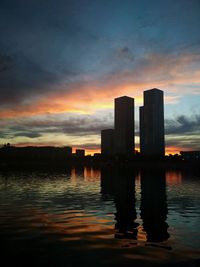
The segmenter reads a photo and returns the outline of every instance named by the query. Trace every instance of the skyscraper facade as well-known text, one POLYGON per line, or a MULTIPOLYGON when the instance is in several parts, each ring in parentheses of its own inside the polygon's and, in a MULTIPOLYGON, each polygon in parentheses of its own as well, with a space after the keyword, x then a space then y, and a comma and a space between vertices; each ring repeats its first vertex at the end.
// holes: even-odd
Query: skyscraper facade
POLYGON ((114 129, 105 129, 101 131, 101 154, 104 155, 108 156, 113 155, 114 151, 114 129))
POLYGON ((163 91, 155 88, 148 90, 144 91, 144 106, 140 107, 140 150, 142 155, 160 155, 160 156, 165 154, 164 128, 164 110, 163 91))
POLYGON ((121 96, 123 97, 115 98, 115 119, 114 123, 115 125, 115 135, 114 146, 115 154, 125 155, 130 156, 134 154, 135 147, 134 136, 134 98, 129 97, 125 96, 121 96))

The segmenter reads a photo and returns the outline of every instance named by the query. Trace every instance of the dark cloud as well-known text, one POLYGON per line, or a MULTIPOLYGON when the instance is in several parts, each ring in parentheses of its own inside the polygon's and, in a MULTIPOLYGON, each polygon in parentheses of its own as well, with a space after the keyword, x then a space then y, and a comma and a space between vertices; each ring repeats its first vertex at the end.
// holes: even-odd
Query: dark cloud
POLYGON ((128 46, 124 46, 124 47, 118 49, 117 52, 117 57, 122 60, 130 62, 134 61, 134 57, 133 53, 129 47, 128 46))
POLYGON ((14 61, 14 60, 11 56, 7 55, 1 55, 0 53, 0 73, 8 70, 11 68, 12 68, 14 61))
MULTIPOLYGON (((95 116, 85 115, 69 115, 64 119, 57 115, 50 114, 44 117, 43 119, 39 118, 35 118, 17 119, 19 120, 12 119, 6 124, 4 120, 0 120, 2 129, 6 129, 6 134, 8 131, 14 135, 12 136, 24 136, 34 138, 38 137, 45 133, 64 133, 68 135, 74 135, 81 136, 87 134, 99 134, 102 129, 111 128, 113 127, 113 118, 108 116, 99 117, 95 116)), ((196 115, 189 117, 182 115, 177 117, 174 119, 165 119, 165 132, 166 136, 171 135, 194 135, 200 133, 200 116, 196 115)), ((135 120, 135 132, 136 136, 139 136, 139 122, 135 120)))
MULTIPOLYGON (((63 1, 61 0, 59 4, 54 1, 17 1, 5 1, 1 0, 0 14, 1 35, 0 50, 0 89, 1 93, 0 104, 5 106, 18 105, 32 98, 39 97, 51 91, 58 90, 61 84, 73 83, 75 77, 79 76, 80 72, 84 74, 81 66, 82 56, 86 54, 87 47, 91 45, 91 43, 96 41, 96 36, 82 27, 78 19, 78 14, 82 6, 84 11, 85 5, 76 3, 73 1, 63 1)), ((66 85, 65 90, 71 90, 66 85)))
POLYGON ((179 137, 175 139, 173 137, 171 140, 170 136, 166 136, 166 138, 165 143, 166 147, 172 147, 179 148, 181 152, 181 150, 200 150, 200 147, 199 142, 200 144, 199 136, 197 135, 193 135, 189 136, 189 138, 184 137, 186 136, 179 136, 179 137))
POLYGON ((190 117, 188 116, 189 117, 182 115, 178 116, 173 119, 167 119, 165 122, 166 125, 165 128, 166 137, 165 135, 166 142, 166 146, 179 147, 181 148, 179 149, 190 150, 199 150, 200 148, 200 115, 194 115, 190 117))
MULTIPOLYGON (((195 0, 188 1, 184 0, 178 1, 172 5, 170 1, 127 1, 123 2, 114 0, 109 1, 73 0, 61 0, 57 2, 53 0, 40 1, 36 0, 20 0, 16 1, 8 0, 1 0, 0 7, 0 25, 1 29, 0 58, 0 88, 1 92, 0 105, 18 105, 28 100, 32 97, 39 97, 53 90, 59 90, 60 85, 76 82, 83 82, 85 76, 98 77, 102 80, 114 71, 121 72, 130 68, 138 77, 146 71, 140 65, 150 65, 151 59, 147 62, 138 60, 143 57, 145 53, 166 53, 168 58, 183 49, 193 51, 192 43, 199 52, 199 1, 195 0), (176 16, 181 13, 181 18, 176 16), (113 60, 113 54, 117 56, 113 60)), ((66 91, 71 90, 70 86, 65 86, 66 91)))
POLYGON ((32 59, 27 57, 23 52, 14 52, 16 53, 1 51, 2 47, 0 43, 0 86, 1 96, 0 100, 1 108, 8 105, 14 106, 22 103, 26 100, 32 97, 37 97, 46 92, 53 90, 53 86, 60 80, 59 74, 46 70, 45 67, 37 63, 32 59))
POLYGON ((61 119, 57 116, 50 115, 49 118, 41 120, 31 119, 27 119, 15 121, 11 121, 2 129, 1 134, 1 138, 12 137, 12 138, 21 136, 26 137, 33 138, 37 138, 45 134, 56 133, 63 133, 67 135, 74 136, 96 135, 100 133, 102 129, 112 127, 111 122, 106 118, 99 118, 91 116, 86 115, 80 116, 69 116, 65 119, 61 119))
POLYGON ((28 131, 24 129, 24 132, 17 132, 13 134, 13 137, 24 137, 33 138, 37 138, 42 136, 42 134, 36 132, 29 130, 31 131, 28 131))
POLYGON ((186 134, 195 133, 200 133, 200 115, 195 115, 191 117, 183 116, 185 115, 181 115, 179 116, 178 116, 174 119, 169 120, 169 119, 165 121, 166 125, 165 128, 165 132, 167 135, 174 134, 178 135, 179 134, 186 134))

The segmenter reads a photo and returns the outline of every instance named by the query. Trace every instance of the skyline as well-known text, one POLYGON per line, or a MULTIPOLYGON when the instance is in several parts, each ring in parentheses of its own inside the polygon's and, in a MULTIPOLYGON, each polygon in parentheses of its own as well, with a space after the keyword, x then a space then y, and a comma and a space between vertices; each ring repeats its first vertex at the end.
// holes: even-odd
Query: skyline
POLYGON ((113 128, 114 114, 114 106, 113 99, 123 95, 128 95, 135 98, 135 106, 136 150, 139 146, 139 106, 143 105, 142 98, 143 91, 152 88, 159 88, 165 92, 165 129, 166 151, 175 153, 184 150, 200 150, 200 38, 199 34, 200 20, 199 16, 200 4, 199 0, 153 1, 113 1, 94 1, 84 0, 80 1, 62 0, 56 3, 52 0, 46 1, 6 1, 2 0, 0 4, 0 30, 1 34, 0 45, 0 144, 9 143, 20 146, 27 145, 42 145, 71 146, 86 149, 87 154, 100 151, 100 129, 113 128))

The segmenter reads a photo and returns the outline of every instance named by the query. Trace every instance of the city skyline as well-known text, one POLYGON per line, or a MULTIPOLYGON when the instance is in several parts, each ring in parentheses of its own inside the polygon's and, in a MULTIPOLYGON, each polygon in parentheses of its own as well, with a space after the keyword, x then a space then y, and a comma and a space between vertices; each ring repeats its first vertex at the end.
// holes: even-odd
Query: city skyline
POLYGON ((0 145, 7 143, 18 146, 73 146, 74 150, 79 149, 86 149, 86 154, 92 154, 100 151, 100 130, 114 128, 114 108, 113 99, 123 95, 128 95, 135 98, 135 146, 139 150, 139 108, 142 104, 142 92, 151 88, 159 88, 165 92, 165 128, 166 154, 187 150, 200 150, 200 39, 199 32, 200 22, 199 18, 200 4, 198 0, 185 0, 167 1, 127 0, 122 2, 117 0, 103 1, 60 0, 58 3, 52 0, 37 1, 33 0, 8 1, 2 0, 0 4, 0 22, 1 28, 0 53, 0 145))
POLYGON ((126 96, 122 96, 114 99, 114 129, 101 129, 101 154, 107 156, 120 155, 127 156, 131 156, 135 154, 135 120, 134 113, 135 115, 134 104, 134 98, 126 96))
MULTIPOLYGON (((142 156, 165 156, 165 139, 164 116, 164 93, 162 90, 155 88, 143 91, 143 106, 140 106, 139 112, 139 123, 140 147, 139 151, 142 156)), ((121 155, 126 156, 132 156, 136 154, 135 145, 135 115, 134 98, 126 96, 122 96, 114 99, 114 129, 101 129, 101 154, 105 156, 121 155)))

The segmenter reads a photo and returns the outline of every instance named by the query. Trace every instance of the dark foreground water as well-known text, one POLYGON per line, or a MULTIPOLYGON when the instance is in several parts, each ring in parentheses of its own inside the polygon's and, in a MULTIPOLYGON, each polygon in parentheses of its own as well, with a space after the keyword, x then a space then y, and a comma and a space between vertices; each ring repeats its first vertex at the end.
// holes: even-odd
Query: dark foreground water
POLYGON ((199 266, 200 238, 200 178, 198 174, 187 173, 179 171, 132 171, 104 168, 100 171, 89 168, 80 168, 78 169, 69 169, 63 172, 12 172, 0 173, 0 218, 1 266, 9 266, 12 261, 14 266, 17 264, 29 266, 154 266, 160 265, 173 266, 199 266))

